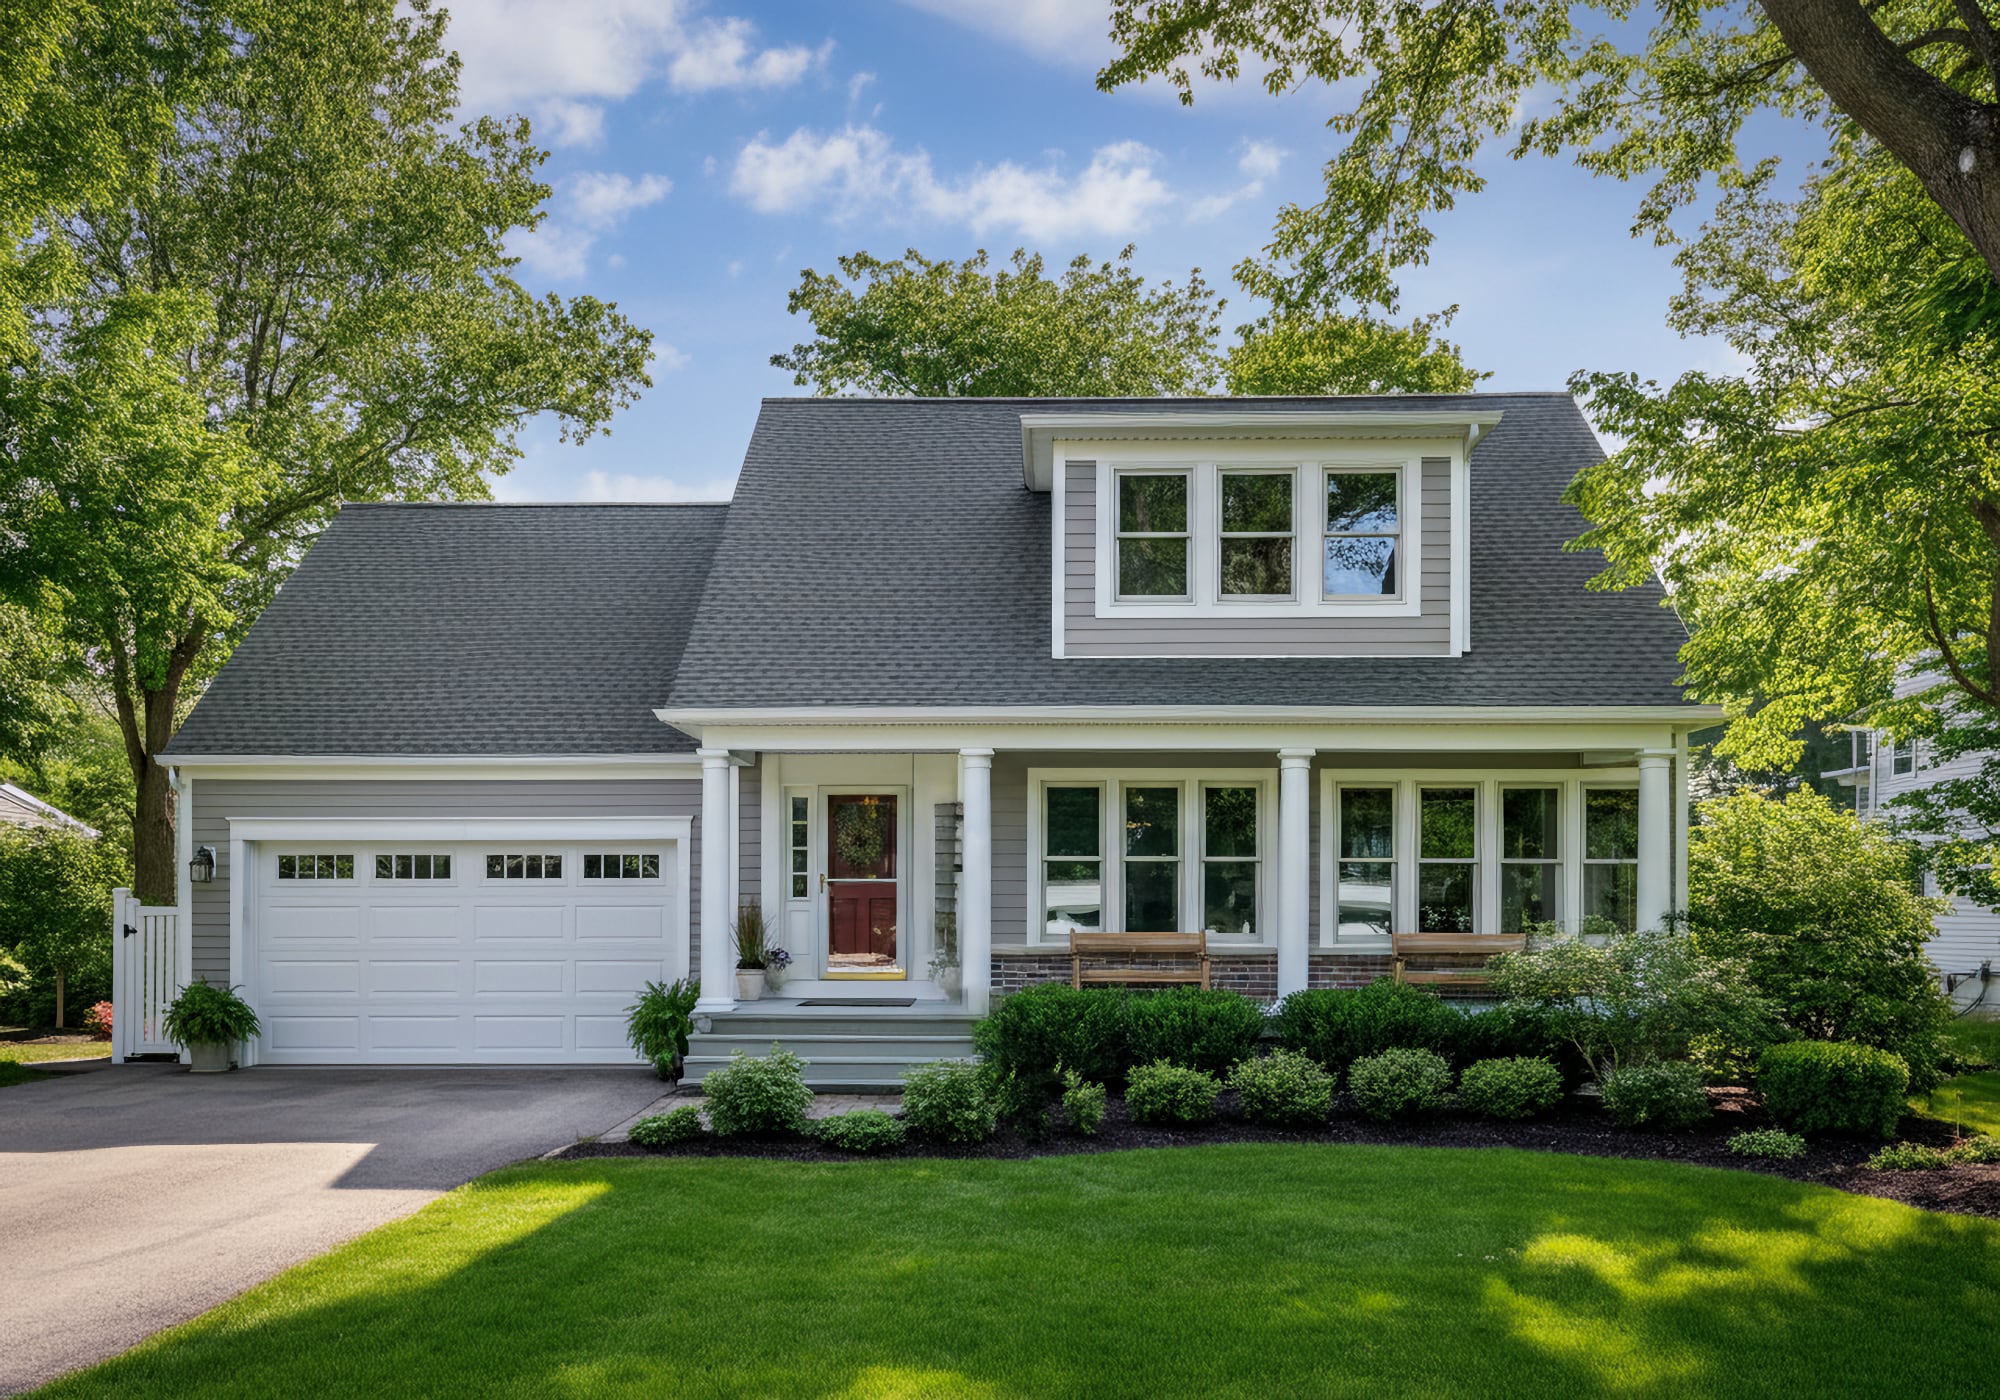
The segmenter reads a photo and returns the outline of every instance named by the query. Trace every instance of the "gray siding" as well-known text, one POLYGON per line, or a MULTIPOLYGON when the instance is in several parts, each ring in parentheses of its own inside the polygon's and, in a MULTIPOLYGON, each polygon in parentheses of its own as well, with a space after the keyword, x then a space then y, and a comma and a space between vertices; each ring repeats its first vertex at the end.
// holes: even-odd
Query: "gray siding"
MULTIPOLYGON (((193 787, 192 818, 195 844, 214 846, 219 867, 212 883, 193 886, 193 964, 195 976, 216 982, 229 978, 230 818, 400 818, 689 816, 694 818, 689 917, 694 940, 690 966, 699 966, 700 784, 698 773, 686 779, 485 781, 324 780, 281 782, 230 779, 197 779, 193 787)), ((756 781, 753 769, 747 770, 743 812, 746 834, 754 823, 756 781)), ((745 877, 755 889, 755 850, 746 853, 745 877)))
MULTIPOLYGON (((1410 656, 1450 654, 1450 467, 1447 458, 1424 458, 1421 463, 1418 586, 1421 614, 1412 618, 1100 618, 1095 615, 1096 463, 1071 461, 1066 468, 1062 555, 1064 611, 1064 654, 1069 657, 1178 656, 1410 656)), ((1309 580, 1314 562, 1299 560, 1309 580)))

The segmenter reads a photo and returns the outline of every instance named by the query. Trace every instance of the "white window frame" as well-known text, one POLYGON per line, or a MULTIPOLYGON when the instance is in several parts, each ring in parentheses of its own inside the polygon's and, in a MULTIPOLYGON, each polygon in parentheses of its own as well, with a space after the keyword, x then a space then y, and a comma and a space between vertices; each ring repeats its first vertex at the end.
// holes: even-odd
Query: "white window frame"
POLYGON ((1397 528, 1391 535, 1378 531, 1332 531, 1326 523, 1326 497, 1329 480, 1337 476, 1382 474, 1391 468, 1367 464, 1322 464, 1314 477, 1314 509, 1316 517, 1314 562, 1315 590, 1323 604, 1343 606, 1404 601, 1410 590, 1410 564, 1413 553, 1421 568, 1421 521, 1418 526, 1419 547, 1414 553, 1406 547, 1411 516, 1407 507, 1411 497, 1410 481, 1422 471, 1420 461, 1413 469, 1397 466, 1397 528), (1334 539, 1386 538, 1393 540, 1397 590, 1391 595, 1328 594, 1325 590, 1324 559, 1326 541, 1334 539))
POLYGON ((1609 859, 1588 857, 1586 800, 1590 793, 1599 791, 1638 792, 1636 772, 1632 781, 1591 780, 1580 784, 1577 805, 1576 831, 1577 902, 1575 917, 1565 924, 1572 932, 1580 932, 1584 917, 1590 912, 1584 906, 1585 897, 1583 871, 1590 866, 1628 866, 1632 868, 1636 890, 1641 843, 1636 843, 1632 858, 1609 859))
POLYGON ((575 848, 556 843, 530 841, 507 844, 483 842, 476 854, 478 882, 483 886, 517 888, 550 888, 572 884, 577 880, 580 863, 575 848), (516 856, 557 856, 562 863, 562 873, 554 878, 546 875, 511 877, 506 875, 494 876, 487 872, 488 858, 495 855, 504 857, 516 856))
POLYGON ((596 846, 582 848, 576 856, 578 880, 592 885, 621 884, 660 880, 665 860, 661 852, 653 850, 596 846), (593 857, 617 859, 620 863, 620 875, 588 875, 586 862, 593 857), (638 874, 627 876, 622 873, 623 861, 628 855, 640 860, 641 868, 638 874), (654 860, 654 872, 648 876, 644 870, 644 862, 649 856, 654 860))
POLYGON ((1568 800, 1563 785, 1545 782, 1504 781, 1499 784, 1499 800, 1495 806, 1497 860, 1495 865, 1496 905, 1499 911, 1499 921, 1495 926, 1495 931, 1505 933, 1504 895, 1506 866, 1540 867, 1553 866, 1556 872, 1553 916, 1540 922, 1554 922, 1567 928, 1564 869, 1568 856, 1568 800), (1542 858, 1536 859, 1512 857, 1505 854, 1505 794, 1513 790, 1553 791, 1557 805, 1555 842, 1557 854, 1554 859, 1542 858))
POLYGON ((1199 586, 1196 577, 1200 552, 1195 543, 1197 474, 1185 464, 1154 464, 1128 463, 1112 471, 1107 513, 1112 532, 1110 563, 1112 588, 1119 604, 1157 605, 1185 603, 1195 597, 1199 586), (1179 595, 1152 594, 1127 596, 1117 592, 1121 570, 1119 557, 1125 540, 1176 539, 1182 539, 1186 557, 1187 590, 1179 595), (1186 508, 1183 531, 1175 532, 1156 531, 1128 532, 1121 528, 1123 478, 1144 477, 1180 477, 1186 481, 1186 508))
POLYGON ((1121 931, 1125 928, 1123 831, 1124 791, 1131 787, 1175 787, 1179 793, 1179 923, 1201 917, 1205 835, 1200 804, 1203 787, 1256 787, 1260 879, 1255 916, 1256 939, 1249 941, 1217 935, 1209 941, 1215 950, 1252 950, 1274 948, 1272 881, 1265 875, 1276 832, 1276 768, 1090 768, 1030 768, 1027 774, 1028 812, 1025 871, 1028 945, 1066 949, 1068 941, 1047 936, 1044 862, 1046 787, 1100 786, 1102 917, 1106 931, 1121 931))
POLYGON ((291 859, 296 863, 299 859, 309 859, 315 862, 315 875, 305 876, 296 874, 288 877, 278 873, 280 866, 274 862, 272 868, 272 880, 282 880, 288 885, 328 884, 337 883, 351 885, 362 879, 365 869, 372 869, 372 859, 362 851, 351 846, 341 849, 329 842, 319 846, 274 852, 276 860, 291 859), (321 876, 317 875, 317 860, 323 856, 337 861, 346 857, 351 863, 350 873, 345 876, 337 875, 321 876))
MULTIPOLYGON (((1404 442, 1319 440, 1195 443, 1178 446, 1127 442, 1064 444, 1064 460, 1095 461, 1095 616, 1101 619, 1387 618, 1420 616, 1422 612, 1423 568, 1422 461, 1430 457, 1449 462, 1452 557, 1450 587, 1453 654, 1463 647, 1461 612, 1466 573, 1458 556, 1466 546, 1461 504, 1465 488, 1463 443, 1427 439, 1404 442), (1322 597, 1325 528, 1324 481, 1327 472, 1372 471, 1398 473, 1399 595, 1392 597, 1322 597), (1220 473, 1249 470, 1294 472, 1293 593, 1290 597, 1222 597, 1220 590, 1220 473), (1123 597, 1117 592, 1118 480, 1125 474, 1160 474, 1178 470, 1189 473, 1189 597, 1123 597), (1313 585, 1305 586, 1303 571, 1310 569, 1313 585)), ((1056 540, 1063 540, 1060 494, 1056 540)))
POLYGON ((460 881, 460 869, 464 862, 458 853, 425 849, 390 848, 371 851, 367 856, 370 882, 417 888, 442 888, 456 886, 460 881), (383 876, 375 872, 376 862, 385 858, 390 859, 393 872, 395 860, 400 857, 416 858, 420 856, 444 857, 452 863, 453 874, 446 876, 383 876))
POLYGON ((1342 778, 1330 771, 1324 774, 1321 802, 1324 856, 1321 871, 1321 946, 1326 947, 1386 947, 1388 940, 1372 935, 1341 935, 1339 919, 1339 868, 1345 858, 1341 854, 1341 794, 1345 789, 1387 791, 1391 794, 1391 855, 1385 863, 1390 865, 1391 903, 1389 921, 1391 932, 1400 931, 1405 903, 1402 874, 1407 848, 1405 821, 1407 803, 1404 783, 1395 777, 1372 779, 1355 773, 1342 778))
POLYGON ((1300 595, 1300 572, 1303 560, 1300 498, 1301 472, 1291 464, 1272 464, 1220 462, 1216 464, 1216 492, 1214 564, 1214 595, 1219 604, 1230 608, 1276 602, 1294 602, 1300 595), (1222 479, 1227 476, 1275 476, 1287 478, 1290 483, 1291 515, 1290 528, 1285 531, 1226 531, 1223 527, 1221 505, 1222 479), (1228 594, 1223 591, 1222 572, 1222 543, 1234 539, 1286 539, 1292 544, 1289 589, 1277 594, 1228 594))
POLYGON ((1217 931, 1211 933, 1211 940, 1221 942, 1264 942, 1264 920, 1267 882, 1265 875, 1269 828, 1264 818, 1264 793, 1258 784, 1204 777, 1193 788, 1193 817, 1199 828, 1195 838, 1199 854, 1195 885, 1198 896, 1190 911, 1205 923, 1206 872, 1209 864, 1252 864, 1255 887, 1252 916, 1255 938, 1247 940, 1217 931), (1208 849, 1206 822, 1206 795, 1210 790, 1249 787, 1255 792, 1255 853, 1250 857, 1211 854, 1208 849))
POLYGON ((1892 743, 1890 751, 1890 777, 1895 778, 1915 777, 1919 771, 1917 745, 1914 739, 1892 743))
POLYGON ((1395 859, 1392 932, 1417 932, 1413 925, 1419 861, 1417 795, 1419 788, 1469 787, 1475 789, 1477 802, 1475 934, 1498 933, 1500 926, 1500 792, 1503 787, 1558 787, 1560 858, 1558 923, 1569 933, 1580 932, 1583 902, 1583 793, 1597 789, 1637 790, 1637 766, 1579 768, 1395 767, 1372 769, 1329 763, 1320 770, 1318 858, 1318 949, 1325 950, 1387 952, 1390 940, 1339 936, 1337 885, 1339 814, 1336 795, 1341 787, 1395 789, 1395 859))

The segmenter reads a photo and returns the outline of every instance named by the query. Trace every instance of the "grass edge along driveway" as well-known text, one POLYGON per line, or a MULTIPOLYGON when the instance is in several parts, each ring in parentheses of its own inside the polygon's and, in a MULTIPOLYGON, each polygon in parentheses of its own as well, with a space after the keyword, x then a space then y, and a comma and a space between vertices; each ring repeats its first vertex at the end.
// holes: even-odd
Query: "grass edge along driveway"
POLYGON ((739 1159, 578 1161, 498 1171, 44 1394, 262 1396, 292 1392, 543 1396, 548 1394, 1025 1395, 1576 1393, 1659 1388, 1733 1394, 1978 1393, 1991 1378, 1989 1342, 2000 1322, 2000 1225, 1742 1172, 1515 1151, 1304 1145, 1231 1145, 1038 1159, 815 1164, 739 1159))

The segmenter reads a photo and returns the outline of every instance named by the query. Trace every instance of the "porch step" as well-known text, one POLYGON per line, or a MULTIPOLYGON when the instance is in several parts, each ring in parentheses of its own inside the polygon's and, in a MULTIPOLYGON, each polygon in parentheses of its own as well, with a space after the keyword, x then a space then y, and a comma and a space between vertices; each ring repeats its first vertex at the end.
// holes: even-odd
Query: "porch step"
POLYGON ((956 1009, 801 1007, 797 1005, 711 1014, 707 1031, 696 1029, 686 1059, 683 1081, 694 1086, 710 1071, 726 1066, 734 1049, 753 1057, 767 1055, 775 1042, 808 1062, 805 1079, 815 1090, 898 1088, 909 1067, 938 1059, 969 1058, 975 1054, 970 1032, 974 1018, 956 1009))

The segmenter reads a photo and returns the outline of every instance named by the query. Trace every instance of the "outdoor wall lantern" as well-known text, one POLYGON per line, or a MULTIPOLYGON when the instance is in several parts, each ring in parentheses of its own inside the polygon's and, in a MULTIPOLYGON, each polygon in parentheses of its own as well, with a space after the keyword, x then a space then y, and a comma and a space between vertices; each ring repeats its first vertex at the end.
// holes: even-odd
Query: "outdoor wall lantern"
POLYGON ((198 848, 189 863, 190 880, 194 883, 212 883, 216 867, 216 852, 212 846, 204 845, 198 848))

